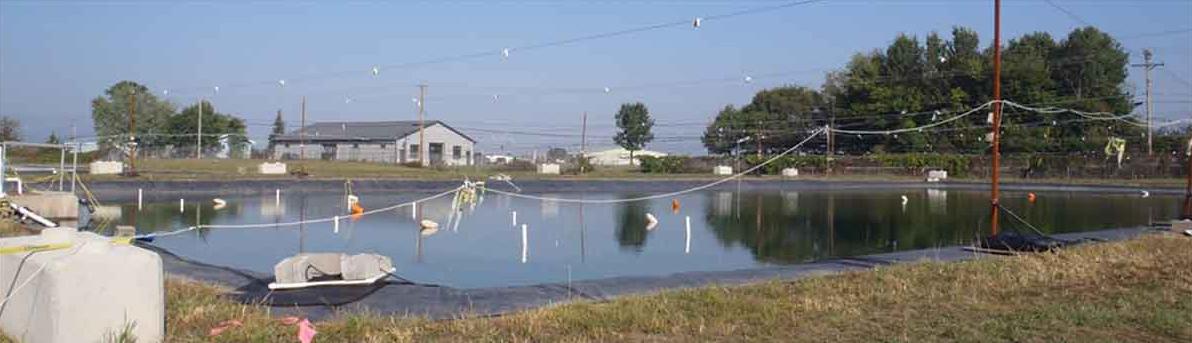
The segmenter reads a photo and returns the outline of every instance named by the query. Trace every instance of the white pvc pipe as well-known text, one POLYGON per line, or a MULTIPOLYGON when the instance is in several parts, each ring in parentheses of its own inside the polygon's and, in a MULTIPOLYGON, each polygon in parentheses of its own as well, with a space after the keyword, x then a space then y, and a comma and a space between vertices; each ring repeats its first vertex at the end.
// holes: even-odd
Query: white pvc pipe
POLYGON ((185 207, 185 200, 183 199, 179 199, 179 207, 180 213, 184 213, 185 207))
POLYGON ((413 220, 417 220, 417 202, 413 202, 415 203, 411 203, 411 219, 413 220))
POLYGON ((528 230, 527 232, 528 227, 526 224, 522 224, 521 228, 522 238, 522 248, 521 263, 527 263, 528 251, 528 230))
POLYGON ((334 216, 333 221, 334 225, 333 226, 333 232, 337 234, 339 233, 339 216, 334 216))
POLYGON ((39 224, 49 228, 54 228, 58 226, 57 224, 39 215, 25 207, 17 205, 14 203, 9 203, 11 207, 24 217, 30 218, 39 224))
POLYGON ((518 224, 517 217, 517 213, 516 211, 512 211, 511 213, 512 219, 512 225, 516 227, 518 224))
POLYGON ((690 216, 686 216, 685 219, 685 253, 690 253, 691 235, 691 225, 690 216))
POLYGON ((142 209, 143 205, 143 189, 139 188, 137 192, 137 210, 139 211, 142 209))

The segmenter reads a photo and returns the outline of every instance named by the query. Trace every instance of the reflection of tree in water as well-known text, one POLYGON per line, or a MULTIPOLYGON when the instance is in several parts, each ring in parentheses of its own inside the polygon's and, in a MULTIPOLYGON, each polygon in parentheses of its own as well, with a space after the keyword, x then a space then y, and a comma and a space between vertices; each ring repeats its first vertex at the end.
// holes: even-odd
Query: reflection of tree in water
MULTIPOLYGON (((615 231, 616 239, 622 248, 628 248, 640 252, 644 246, 648 235, 646 228, 646 214, 650 211, 649 201, 632 201, 634 202, 621 203, 617 205, 617 226, 615 231)), ((626 195, 621 198, 628 198, 637 197, 637 195, 626 195)))
MULTIPOLYGON (((134 203, 121 206, 121 225, 135 225, 138 234, 144 233, 175 230, 197 225, 208 225, 220 218, 241 218, 244 206, 238 201, 228 203, 226 207, 219 210, 214 209, 210 200, 196 200, 193 204, 189 199, 185 207, 185 213, 179 213, 177 202, 165 203, 146 203, 140 212, 134 203)), ((206 237, 208 230, 203 229, 194 231, 201 237, 206 237)), ((93 218, 91 225, 95 225, 99 221, 93 218)))
POLYGON ((902 211, 898 192, 801 192, 795 202, 795 195, 773 192, 752 192, 740 194, 740 218, 715 210, 719 200, 711 194, 705 198, 710 210, 705 213, 706 222, 719 241, 726 246, 740 245, 750 250, 757 260, 778 263, 793 263, 834 257, 853 256, 890 251, 933 247, 967 242, 971 238, 978 220, 988 207, 981 197, 950 197, 929 207, 923 190, 906 192, 911 199, 906 211, 902 211), (949 210, 941 214, 940 206, 949 210))

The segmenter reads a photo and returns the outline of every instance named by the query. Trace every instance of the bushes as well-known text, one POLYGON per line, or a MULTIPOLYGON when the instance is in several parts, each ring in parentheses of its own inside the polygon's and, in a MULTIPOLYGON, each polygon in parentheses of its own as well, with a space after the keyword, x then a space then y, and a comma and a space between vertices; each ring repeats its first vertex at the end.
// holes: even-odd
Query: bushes
MULTIPOLYGON (((815 155, 801 156, 787 155, 777 159, 763 167, 760 171, 764 174, 775 175, 780 174, 782 170, 787 168, 808 169, 825 169, 827 166, 827 158, 822 155, 815 155)), ((753 166, 763 163, 771 158, 766 156, 759 157, 755 155, 746 156, 745 160, 748 165, 753 166)))
POLYGON ((685 172, 685 166, 690 157, 682 156, 665 156, 661 157, 647 156, 636 157, 640 163, 641 171, 645 173, 663 173, 672 174, 685 172))
POLYGON ((971 167, 972 156, 948 154, 906 154, 890 155, 883 154, 870 157, 884 167, 893 167, 902 168, 907 171, 917 173, 929 168, 936 169, 943 169, 954 175, 959 176, 965 175, 970 171, 971 167))

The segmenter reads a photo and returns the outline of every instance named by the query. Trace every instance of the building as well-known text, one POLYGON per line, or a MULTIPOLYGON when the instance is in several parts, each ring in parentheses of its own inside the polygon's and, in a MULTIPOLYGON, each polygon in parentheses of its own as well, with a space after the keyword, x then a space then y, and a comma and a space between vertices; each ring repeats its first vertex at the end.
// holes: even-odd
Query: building
MULTIPOLYGON (((359 161, 393 163, 419 162, 419 121, 385 121, 380 122, 323 122, 312 124, 289 134, 270 138, 272 157, 276 159, 314 159, 344 161, 359 161)), ((472 165, 475 140, 440 121, 425 121, 425 137, 430 165, 472 165)))
POLYGON ((636 157, 646 156, 659 157, 667 156, 667 154, 659 152, 644 150, 633 151, 634 160, 630 161, 630 152, 623 148, 615 148, 586 154, 591 160, 592 165, 607 166, 622 166, 637 165, 641 162, 636 157))

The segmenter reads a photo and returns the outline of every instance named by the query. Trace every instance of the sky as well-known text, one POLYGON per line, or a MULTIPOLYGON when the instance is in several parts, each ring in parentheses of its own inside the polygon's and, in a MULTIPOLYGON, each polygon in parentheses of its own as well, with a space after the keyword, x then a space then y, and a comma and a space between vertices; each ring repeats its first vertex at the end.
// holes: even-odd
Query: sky
MULTIPOLYGON (((416 120, 418 84, 427 84, 426 118, 441 120, 479 140, 478 152, 523 153, 557 147, 578 150, 582 116, 587 113, 589 150, 612 146, 613 116, 622 102, 644 101, 657 124, 651 150, 692 154, 703 152, 697 136, 722 106, 746 104, 758 90, 784 85, 821 86, 826 72, 841 68, 852 54, 886 47, 899 32, 922 37, 935 30, 947 37, 953 25, 974 28, 985 46, 993 38, 992 0, 925 0, 911 1, 829 0, 717 19, 716 15, 785 4, 790 1, 429 1, 425 2, 23 1, 0 0, 0 115, 18 118, 27 140, 41 141, 53 131, 61 136, 93 136, 89 102, 117 81, 132 80, 146 85, 158 95, 182 107, 206 97, 221 112, 246 118, 251 138, 263 143, 278 109, 291 129, 298 127, 301 99, 306 98, 308 121, 416 120), (608 37, 529 49, 522 47, 666 23, 679 24, 608 37), (706 18, 697 29, 689 23, 696 17, 706 18)), ((1043 0, 1003 1, 1003 40, 1039 30, 1060 37, 1088 22, 1118 38, 1130 53, 1131 63, 1141 63, 1141 49, 1152 48, 1164 66, 1153 71, 1157 120, 1192 118, 1192 0, 1050 0, 1064 12, 1043 0)), ((1129 85, 1140 95, 1145 84, 1141 70, 1132 67, 1129 85)))

